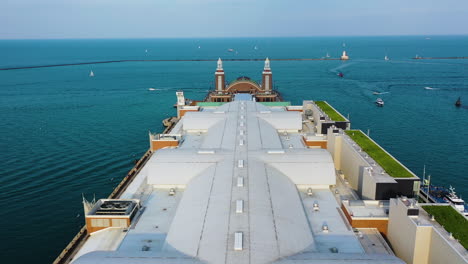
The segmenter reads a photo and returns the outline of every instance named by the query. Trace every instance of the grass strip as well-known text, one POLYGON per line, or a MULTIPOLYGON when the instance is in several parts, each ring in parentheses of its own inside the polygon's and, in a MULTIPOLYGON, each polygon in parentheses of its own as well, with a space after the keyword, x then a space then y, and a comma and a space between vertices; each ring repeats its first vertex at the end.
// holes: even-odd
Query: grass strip
POLYGON ((443 226, 446 231, 451 233, 455 238, 459 240, 460 244, 466 249, 468 249, 468 220, 457 212, 450 206, 422 206, 425 211, 430 214, 434 216, 436 221, 443 226))
POLYGON ((315 103, 324 113, 328 115, 329 118, 333 121, 346 121, 346 119, 344 118, 327 103, 324 101, 315 101, 315 103))
POLYGON ((376 144, 365 135, 362 131, 358 130, 346 130, 345 133, 350 137, 371 157, 391 176, 395 178, 410 178, 414 176, 404 167, 392 157, 385 152, 381 147, 376 144))

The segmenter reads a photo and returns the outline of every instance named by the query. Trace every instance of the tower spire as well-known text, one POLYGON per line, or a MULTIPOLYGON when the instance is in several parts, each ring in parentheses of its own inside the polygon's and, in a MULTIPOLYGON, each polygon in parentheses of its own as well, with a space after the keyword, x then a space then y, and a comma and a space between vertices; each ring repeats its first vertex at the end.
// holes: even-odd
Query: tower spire
POLYGON ((220 57, 217 62, 217 70, 223 70, 222 61, 220 57))
POLYGON ((264 71, 268 71, 271 70, 270 65, 270 61, 268 57, 267 57, 265 61, 264 67, 264 71))

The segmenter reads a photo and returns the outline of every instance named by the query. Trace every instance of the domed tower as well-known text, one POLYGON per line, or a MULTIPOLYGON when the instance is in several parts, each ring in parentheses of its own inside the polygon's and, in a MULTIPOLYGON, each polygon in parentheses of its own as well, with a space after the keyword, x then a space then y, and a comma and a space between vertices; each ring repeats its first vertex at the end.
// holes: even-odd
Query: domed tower
POLYGON ((222 60, 219 58, 217 62, 217 68, 215 74, 215 89, 218 94, 220 94, 224 92, 225 84, 225 77, 223 68, 222 64, 222 60))
POLYGON ((267 58, 266 58, 262 75, 262 88, 267 94, 271 93, 272 89, 272 74, 270 66, 270 60, 267 58))

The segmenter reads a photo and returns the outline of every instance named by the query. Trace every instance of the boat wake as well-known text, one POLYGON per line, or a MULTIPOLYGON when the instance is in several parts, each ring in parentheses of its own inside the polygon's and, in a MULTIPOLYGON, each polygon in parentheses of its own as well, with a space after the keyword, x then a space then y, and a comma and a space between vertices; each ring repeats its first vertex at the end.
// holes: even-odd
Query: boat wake
POLYGON ((426 90, 440 90, 440 88, 426 87, 423 88, 426 90))
POLYGON ((391 92, 382 92, 374 91, 373 94, 376 95, 387 94, 391 92))
POLYGON ((349 63, 343 64, 339 66, 332 69, 330 69, 330 72, 334 73, 338 73, 340 70, 348 67, 354 64, 355 63, 351 62, 349 63))

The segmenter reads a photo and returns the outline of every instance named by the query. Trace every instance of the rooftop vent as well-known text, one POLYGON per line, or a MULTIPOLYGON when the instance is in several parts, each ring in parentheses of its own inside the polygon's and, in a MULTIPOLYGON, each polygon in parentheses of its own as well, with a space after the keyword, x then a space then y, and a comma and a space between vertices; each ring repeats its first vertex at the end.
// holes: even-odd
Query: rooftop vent
POLYGON ((135 199, 100 199, 86 214, 85 218, 87 231, 90 233, 109 227, 113 227, 128 228, 130 225, 133 218, 138 211, 139 207, 140 207, 139 200, 135 199))
POLYGON ((169 191, 169 196, 174 196, 176 192, 174 188, 171 188, 169 191))
POLYGON ((308 196, 312 196, 313 194, 312 188, 308 188, 307 190, 307 194, 308 196))
POLYGON ((338 253, 338 248, 334 247, 332 247, 331 249, 330 247, 330 252, 333 253, 338 253))
POLYGON ((317 201, 316 200, 313 204, 313 210, 315 211, 319 211, 319 205, 317 201))
POLYGON ((327 224, 325 222, 322 226, 322 230, 324 233, 328 233, 329 232, 329 228, 327 224))

